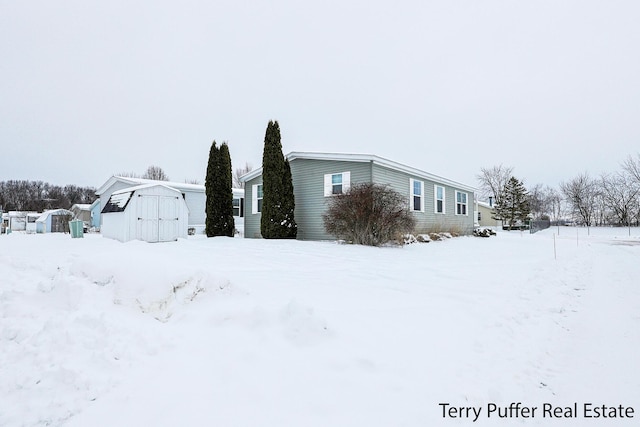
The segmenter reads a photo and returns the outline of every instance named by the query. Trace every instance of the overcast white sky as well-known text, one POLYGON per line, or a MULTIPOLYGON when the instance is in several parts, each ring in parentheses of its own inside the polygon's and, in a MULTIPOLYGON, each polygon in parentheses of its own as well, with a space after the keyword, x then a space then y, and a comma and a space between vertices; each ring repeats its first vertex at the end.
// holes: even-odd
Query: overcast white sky
POLYGON ((214 0, 158 1, 0 1, 0 180, 24 179, 99 187, 112 174, 123 172, 143 173, 150 164, 161 166, 173 181, 197 179, 203 184, 210 142, 228 141, 234 168, 247 162, 260 167, 265 130, 269 119, 279 120, 284 151, 327 151, 375 154, 474 186, 480 168, 501 164, 514 167, 515 175, 529 185, 542 183, 554 186, 586 170, 594 175, 617 170, 622 159, 640 152, 640 11, 639 1, 424 1, 331 0, 322 2, 214 0))

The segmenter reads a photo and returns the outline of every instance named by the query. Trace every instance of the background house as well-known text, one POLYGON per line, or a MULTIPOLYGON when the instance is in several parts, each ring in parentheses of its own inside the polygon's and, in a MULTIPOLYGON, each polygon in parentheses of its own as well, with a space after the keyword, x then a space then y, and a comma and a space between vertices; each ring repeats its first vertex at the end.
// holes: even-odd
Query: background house
POLYGON ((40 213, 36 213, 32 212, 33 213, 28 213, 26 219, 26 232, 29 233, 36 233, 37 229, 36 228, 36 223, 37 219, 42 215, 40 213))
POLYGON ((495 212, 492 202, 485 202, 477 201, 477 217, 478 225, 484 227, 500 228, 502 225, 500 220, 493 219, 495 212))
POLYGON ((90 225, 91 219, 91 204, 74 204, 70 209, 73 213, 75 219, 81 220, 87 227, 90 225))
MULTIPOLYGON (((416 232, 435 231, 457 231, 463 234, 470 234, 474 226, 474 198, 475 188, 373 155, 361 154, 348 154, 293 152, 286 156, 290 164, 295 198, 295 218, 298 225, 298 239, 327 240, 336 238, 325 232, 322 216, 326 209, 327 200, 334 194, 347 191, 351 184, 368 182, 387 185, 406 196, 409 208, 413 213, 417 221, 416 232)), ((245 183, 245 237, 260 237, 260 216, 262 196, 262 168, 251 171, 240 179, 245 183)))
POLYGON ((174 241, 180 238, 186 238, 188 233, 188 208, 181 192, 171 187, 160 184, 145 184, 113 192, 102 210, 102 221, 101 232, 103 236, 124 242, 132 240, 140 240, 148 242, 161 242, 174 241))

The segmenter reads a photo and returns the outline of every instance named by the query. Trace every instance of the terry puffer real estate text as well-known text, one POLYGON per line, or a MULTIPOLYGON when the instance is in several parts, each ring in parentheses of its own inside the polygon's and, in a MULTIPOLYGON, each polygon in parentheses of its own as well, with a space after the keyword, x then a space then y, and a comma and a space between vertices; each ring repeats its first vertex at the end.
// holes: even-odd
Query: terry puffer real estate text
POLYGON ((484 406, 458 406, 448 403, 439 403, 441 410, 442 418, 449 419, 466 419, 475 422, 481 417, 489 419, 520 418, 546 418, 550 419, 571 418, 597 419, 608 418, 634 418, 635 410, 631 406, 588 403, 579 403, 575 402, 567 406, 559 406, 549 403, 544 403, 539 406, 532 406, 526 405, 521 402, 514 402, 508 405, 501 405, 494 403, 489 403, 484 406))

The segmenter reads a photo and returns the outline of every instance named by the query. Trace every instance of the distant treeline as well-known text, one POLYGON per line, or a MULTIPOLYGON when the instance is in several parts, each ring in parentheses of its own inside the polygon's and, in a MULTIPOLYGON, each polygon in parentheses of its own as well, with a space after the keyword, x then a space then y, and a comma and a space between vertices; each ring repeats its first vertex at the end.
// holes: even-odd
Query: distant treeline
POLYGON ((34 211, 41 212, 47 209, 52 209, 61 208, 68 209, 75 204, 91 204, 97 198, 94 187, 81 187, 73 185, 67 185, 63 187, 39 181, 13 180, 0 182, 0 206, 5 212, 10 210, 19 211, 34 211))

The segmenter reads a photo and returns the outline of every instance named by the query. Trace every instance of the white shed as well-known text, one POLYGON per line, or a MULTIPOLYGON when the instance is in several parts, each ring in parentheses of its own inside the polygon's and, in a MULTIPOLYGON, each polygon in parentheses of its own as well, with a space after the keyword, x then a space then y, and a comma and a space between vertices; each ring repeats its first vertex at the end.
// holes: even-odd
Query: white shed
POLYGON ((188 221, 189 212, 183 196, 180 191, 162 184, 146 184, 123 189, 112 193, 108 201, 102 209, 102 226, 101 231, 104 236, 124 242, 131 240, 140 240, 148 242, 165 242, 187 237, 188 221))

